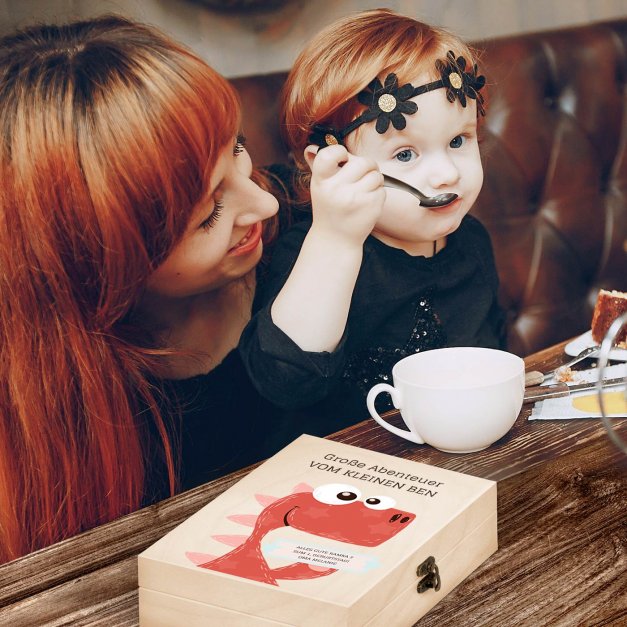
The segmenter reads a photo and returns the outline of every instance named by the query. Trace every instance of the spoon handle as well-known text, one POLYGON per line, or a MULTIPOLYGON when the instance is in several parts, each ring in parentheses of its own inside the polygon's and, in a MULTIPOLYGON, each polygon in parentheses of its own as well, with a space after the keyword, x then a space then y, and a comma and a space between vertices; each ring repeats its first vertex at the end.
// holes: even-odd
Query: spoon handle
POLYGON ((405 182, 388 175, 383 174, 384 186, 396 189, 410 193, 419 200, 420 205, 427 207, 440 207, 449 204, 458 197, 457 194, 451 193, 445 193, 431 197, 425 195, 421 191, 405 182))
POLYGON ((424 194, 417 189, 404 182, 389 175, 383 174, 384 186, 396 189, 407 192, 413 195, 422 201, 430 198, 424 194))
POLYGON ((557 368, 553 371, 545 374, 545 379, 552 375, 556 377, 570 368, 574 365, 587 358, 594 355, 599 352, 600 346, 595 345, 587 348, 582 351, 576 356, 568 362, 557 368))

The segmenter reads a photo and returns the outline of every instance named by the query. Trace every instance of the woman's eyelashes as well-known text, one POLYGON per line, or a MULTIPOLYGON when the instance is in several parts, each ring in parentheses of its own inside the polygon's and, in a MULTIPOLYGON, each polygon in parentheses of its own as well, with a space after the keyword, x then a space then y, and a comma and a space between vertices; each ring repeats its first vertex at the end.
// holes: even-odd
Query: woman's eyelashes
MULTIPOLYGON (((207 231, 213 227, 221 215, 224 208, 224 201, 220 198, 215 198, 218 193, 221 197, 223 194, 223 189, 224 181, 214 191, 213 203, 214 205, 211 214, 199 224, 199 228, 207 231)), ((244 135, 238 134, 233 147, 233 156, 236 157, 242 153, 245 149, 246 139, 244 135)))
POLYGON ((234 146, 233 152, 234 156, 236 156, 242 153, 245 147, 246 143, 246 137, 242 134, 238 134, 235 145, 234 146))
MULTIPOLYGON (((209 216, 199 224, 199 228, 205 230, 211 229, 215 224, 219 218, 224 207, 223 201, 214 197, 214 205, 213 210, 209 216)), ((244 151, 246 142, 245 136, 239 133, 233 147, 233 154, 235 158, 244 151)))
POLYGON ((208 230, 212 228, 217 221, 221 214, 222 210, 224 206, 222 202, 216 199, 214 202, 214 207, 212 212, 199 226, 200 229, 208 230))

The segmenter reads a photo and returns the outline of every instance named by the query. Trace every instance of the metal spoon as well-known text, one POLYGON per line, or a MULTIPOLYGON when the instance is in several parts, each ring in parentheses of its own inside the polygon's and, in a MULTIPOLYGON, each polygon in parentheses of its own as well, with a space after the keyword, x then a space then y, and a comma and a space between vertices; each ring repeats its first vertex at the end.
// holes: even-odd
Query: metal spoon
POLYGON ((545 373, 534 371, 527 372, 525 376, 525 387, 533 387, 539 385, 553 376, 558 382, 562 374, 567 374, 567 371, 574 365, 585 359, 594 355, 600 350, 600 346, 596 345, 587 348, 582 351, 576 356, 573 359, 552 371, 545 373))
POLYGON ((587 358, 597 354, 601 346, 595 345, 582 350, 578 355, 565 364, 556 368, 553 372, 545 373, 545 379, 553 375, 558 381, 562 374, 564 374, 574 365, 587 358))
POLYGON ((383 174, 384 181, 383 186, 396 189, 410 193, 418 199, 420 204, 426 207, 438 207, 447 205, 454 201, 459 196, 454 193, 447 193, 441 194, 431 197, 425 195, 417 189, 402 181, 388 175, 383 174))

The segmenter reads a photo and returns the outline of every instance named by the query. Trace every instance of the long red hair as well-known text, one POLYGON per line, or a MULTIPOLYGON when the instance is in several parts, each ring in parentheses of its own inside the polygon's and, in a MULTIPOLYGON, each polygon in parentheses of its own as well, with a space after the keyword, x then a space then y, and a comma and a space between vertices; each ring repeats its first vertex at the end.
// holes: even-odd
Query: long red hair
POLYGON ((146 414, 155 421, 172 493, 176 488, 176 448, 172 445, 154 381, 163 352, 128 321, 148 276, 173 248, 186 226, 192 209, 203 196, 219 153, 233 138, 239 126, 239 104, 232 86, 192 53, 151 28, 112 16, 60 26, 34 27, 0 39, 0 563, 137 509, 144 495, 147 456, 145 432, 146 414))
POLYGON ((384 80, 389 73, 396 73, 400 85, 413 80, 420 74, 428 72, 433 80, 437 80, 435 61, 446 57, 448 51, 452 50, 458 56, 463 56, 471 66, 477 62, 477 52, 471 49, 457 36, 444 29, 434 27, 388 9, 374 9, 348 15, 330 24, 309 41, 294 63, 282 91, 280 110, 282 134, 287 145, 293 153, 295 162, 301 174, 297 191, 301 201, 309 202, 309 170, 303 155, 313 124, 320 124, 342 129, 366 109, 355 97, 376 77, 384 80))

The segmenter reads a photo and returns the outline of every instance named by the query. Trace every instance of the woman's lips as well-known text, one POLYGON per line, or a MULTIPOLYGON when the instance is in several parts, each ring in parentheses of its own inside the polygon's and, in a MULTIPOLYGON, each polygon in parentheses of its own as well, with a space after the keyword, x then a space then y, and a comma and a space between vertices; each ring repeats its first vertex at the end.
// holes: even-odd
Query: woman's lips
POLYGON ((255 250, 261 241, 262 229, 261 221, 253 225, 239 242, 229 250, 229 255, 242 255, 247 254, 255 250))

